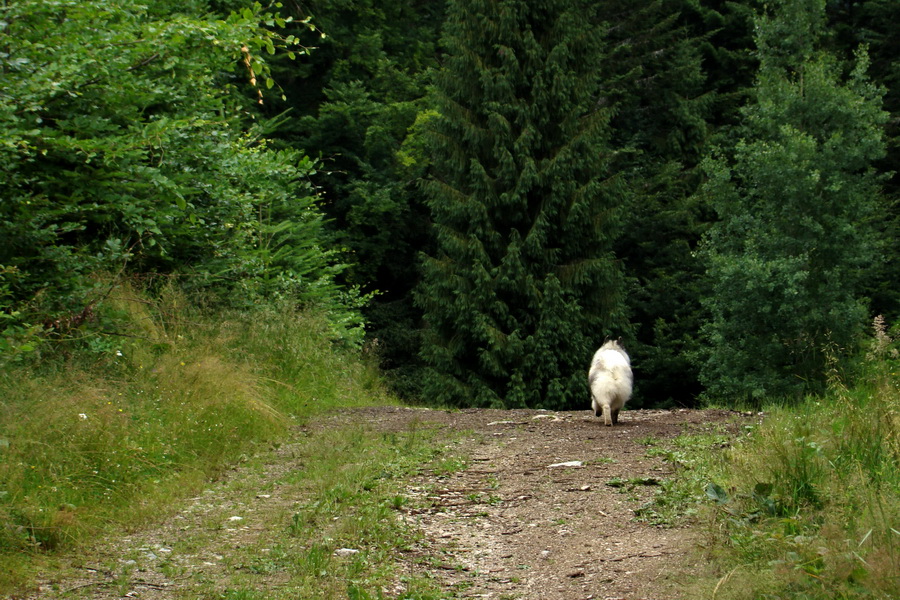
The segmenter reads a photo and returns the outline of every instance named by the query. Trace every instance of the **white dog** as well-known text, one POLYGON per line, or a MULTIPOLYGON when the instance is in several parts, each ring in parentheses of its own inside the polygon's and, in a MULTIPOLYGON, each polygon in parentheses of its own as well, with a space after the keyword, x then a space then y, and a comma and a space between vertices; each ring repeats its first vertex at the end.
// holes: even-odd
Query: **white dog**
POLYGON ((612 340, 604 343, 597 351, 593 357, 589 372, 589 382, 592 399, 592 407, 597 417, 602 415, 606 426, 611 426, 617 424, 619 411, 630 398, 633 385, 633 378, 629 357, 618 341, 612 340))

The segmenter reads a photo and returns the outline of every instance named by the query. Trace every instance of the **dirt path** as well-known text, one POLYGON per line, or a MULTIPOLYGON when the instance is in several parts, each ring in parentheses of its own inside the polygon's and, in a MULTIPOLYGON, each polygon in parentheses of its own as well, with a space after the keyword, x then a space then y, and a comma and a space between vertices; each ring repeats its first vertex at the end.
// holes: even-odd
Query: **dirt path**
POLYGON ((653 485, 673 475, 663 459, 647 457, 647 441, 671 439, 688 430, 696 430, 734 418, 734 414, 723 411, 664 411, 643 410, 624 412, 619 426, 607 428, 589 411, 567 412, 514 411, 466 411, 454 414, 448 426, 473 430, 468 440, 473 464, 464 471, 438 479, 421 478, 410 485, 410 494, 427 498, 429 507, 408 516, 423 529, 430 543, 421 551, 444 559, 431 573, 467 598, 516 598, 540 600, 677 598, 678 579, 672 576, 690 569, 691 546, 690 533, 682 528, 661 528, 636 519, 635 514, 659 489, 653 485), (628 481, 643 480, 650 485, 616 485, 628 481))
MULTIPOLYGON (((635 513, 657 493, 658 483, 672 476, 671 467, 659 457, 648 456, 648 440, 666 441, 686 432, 734 420, 736 414, 724 411, 676 410, 623 411, 619 426, 607 428, 588 411, 573 412, 468 410, 455 412, 385 406, 340 414, 325 419, 319 426, 338 426, 358 419, 384 431, 404 431, 414 422, 438 429, 455 441, 454 454, 467 457, 465 464, 438 475, 429 469, 405 484, 406 502, 398 514, 421 532, 420 543, 400 556, 401 571, 419 575, 426 570, 452 598, 532 599, 536 600, 639 599, 678 599, 676 574, 690 568, 690 530, 658 527, 636 519, 635 513)), ((292 447, 295 440, 259 458, 263 468, 237 468, 160 527, 100 543, 83 557, 73 558, 63 577, 45 581, 35 598, 162 598, 208 597, 189 588, 200 580, 208 591, 237 567, 227 557, 232 548, 263 548, 273 527, 284 528, 299 499, 279 492, 279 480, 297 466, 292 447)), ((401 583, 385 591, 387 598, 399 595, 401 583)), ((258 585, 278 585, 278 581, 260 581, 258 585)))

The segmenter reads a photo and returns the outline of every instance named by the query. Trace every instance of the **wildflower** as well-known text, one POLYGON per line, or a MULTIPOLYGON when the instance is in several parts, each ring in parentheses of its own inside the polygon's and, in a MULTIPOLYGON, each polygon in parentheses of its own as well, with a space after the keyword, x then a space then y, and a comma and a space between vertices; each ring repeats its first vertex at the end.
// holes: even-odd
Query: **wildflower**
POLYGON ((123 356, 121 350, 117 350, 116 352, 116 356, 120 356, 119 357, 123 356))
POLYGON ((78 415, 81 420, 87 420, 88 417, 87 414, 83 413, 79 413, 79 415, 78 415))

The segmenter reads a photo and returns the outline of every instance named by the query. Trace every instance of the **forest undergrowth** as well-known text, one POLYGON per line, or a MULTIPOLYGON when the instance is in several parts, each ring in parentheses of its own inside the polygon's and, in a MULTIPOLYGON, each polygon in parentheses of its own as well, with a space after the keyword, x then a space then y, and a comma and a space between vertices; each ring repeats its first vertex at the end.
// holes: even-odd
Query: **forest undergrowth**
POLYGON ((689 597, 728 599, 848 599, 900 597, 900 368, 897 339, 889 334, 882 319, 876 318, 870 349, 860 360, 850 386, 834 372, 827 393, 796 404, 770 406, 760 426, 749 437, 722 455, 722 460, 711 469, 706 491, 712 505, 706 513, 706 538, 702 548, 711 570, 689 597))

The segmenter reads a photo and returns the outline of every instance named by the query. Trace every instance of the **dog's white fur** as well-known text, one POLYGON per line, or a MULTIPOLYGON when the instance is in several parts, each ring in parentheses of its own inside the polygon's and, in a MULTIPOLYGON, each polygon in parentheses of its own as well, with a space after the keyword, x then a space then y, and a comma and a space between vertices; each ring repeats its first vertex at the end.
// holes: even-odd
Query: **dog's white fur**
POLYGON ((604 343, 595 353, 589 371, 589 382, 592 399, 592 407, 596 416, 602 415, 606 426, 611 426, 617 424, 619 411, 631 397, 633 385, 633 377, 630 362, 630 358, 618 341, 611 340, 604 343))

